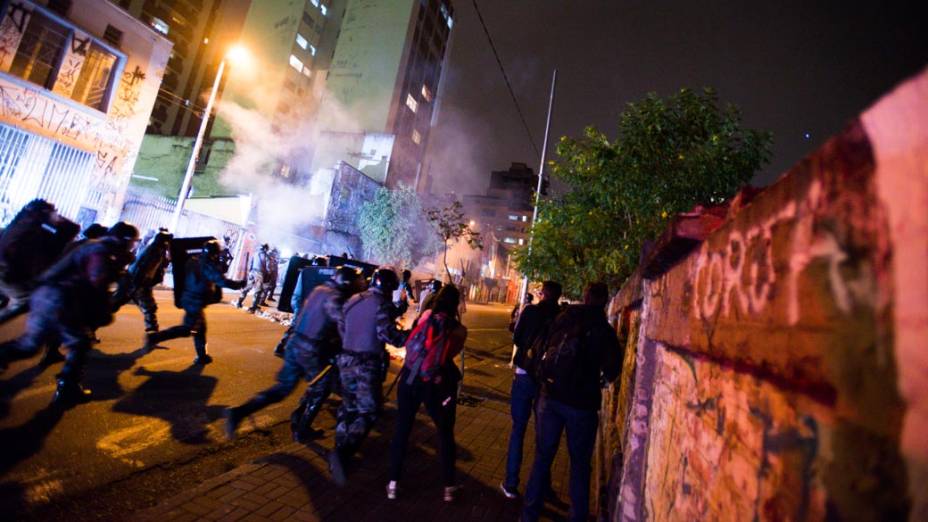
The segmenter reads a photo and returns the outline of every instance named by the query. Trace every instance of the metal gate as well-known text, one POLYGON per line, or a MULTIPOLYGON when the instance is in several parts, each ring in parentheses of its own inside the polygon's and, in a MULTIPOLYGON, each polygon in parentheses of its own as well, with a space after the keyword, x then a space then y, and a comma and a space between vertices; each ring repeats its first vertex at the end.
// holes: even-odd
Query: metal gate
POLYGON ((0 124, 0 224, 7 224, 23 205, 34 198, 42 198, 55 205, 61 215, 76 221, 88 192, 93 166, 93 154, 10 126, 0 124))

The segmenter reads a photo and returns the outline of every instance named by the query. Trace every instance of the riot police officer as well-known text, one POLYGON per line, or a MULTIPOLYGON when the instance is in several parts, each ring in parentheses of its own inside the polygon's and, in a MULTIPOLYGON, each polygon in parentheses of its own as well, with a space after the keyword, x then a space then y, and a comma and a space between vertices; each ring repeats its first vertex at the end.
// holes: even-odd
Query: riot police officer
POLYGON ((263 298, 264 288, 264 283, 269 275, 269 258, 268 253, 269 245, 265 243, 258 250, 252 259, 247 278, 247 285, 243 287, 239 298, 235 305, 238 309, 242 307, 249 292, 254 289, 253 303, 247 312, 255 313, 263 298))
POLYGON ((404 345, 409 332, 398 329, 395 322, 397 314, 392 301, 392 294, 399 286, 399 279, 392 269, 380 268, 373 273, 369 289, 351 298, 344 307, 345 334, 343 338, 343 351, 336 357, 342 389, 342 403, 338 411, 334 450, 329 455, 329 465, 334 481, 341 486, 345 483, 344 463, 358 449, 379 415, 382 405, 382 383, 386 373, 386 365, 389 360, 384 343, 400 346, 404 345))
POLYGON ((331 279, 315 288, 305 301, 301 310, 294 320, 292 333, 289 338, 285 352, 284 364, 277 376, 277 384, 261 392, 244 404, 226 410, 226 433, 229 438, 234 438, 236 429, 243 418, 271 404, 282 401, 294 389, 302 377, 314 381, 307 389, 298 408, 291 418, 291 429, 298 440, 303 436, 334 387, 335 377, 332 359, 340 349, 344 328, 342 305, 358 288, 361 276, 357 269, 350 267, 339 267, 331 279))
MULTIPOLYGON (((304 273, 308 268, 304 268, 299 273, 290 301, 292 311, 292 317, 295 319, 298 315, 305 297, 311 293, 307 288, 309 285, 309 275, 304 279, 304 273)), ((278 357, 283 357, 285 348, 288 340, 293 330, 292 321, 290 326, 287 330, 276 347, 273 354, 278 357)), ((327 261, 325 258, 316 256, 312 260, 310 265, 316 267, 321 266, 327 266, 327 261)))
POLYGON ((144 246, 138 257, 130 266, 126 275, 120 279, 120 283, 114 296, 114 311, 118 310, 124 304, 131 300, 138 306, 144 317, 146 335, 156 332, 160 329, 157 318, 157 305, 153 295, 153 287, 163 281, 165 270, 169 260, 169 250, 170 242, 173 237, 166 229, 160 229, 148 244, 144 246))
POLYGON ((205 306, 221 301, 222 295, 221 288, 240 289, 245 285, 244 281, 226 279, 223 274, 223 268, 220 261, 221 247, 217 240, 212 239, 204 243, 200 254, 186 260, 184 286, 180 301, 185 313, 181 324, 161 331, 147 334, 145 340, 145 349, 149 350, 161 342, 175 338, 192 336, 196 353, 194 364, 204 365, 212 362, 212 358, 207 352, 205 306))
POLYGON ((30 311, 24 335, 0 346, 0 361, 5 362, 32 356, 45 344, 61 342, 69 349, 65 365, 57 377, 57 389, 54 402, 58 404, 69 404, 89 399, 90 391, 83 388, 80 383, 84 364, 92 343, 92 331, 112 322, 111 295, 109 289, 133 258, 131 253, 139 233, 133 226, 120 222, 113 226, 103 238, 90 241, 68 253, 44 273, 39 286, 30 298, 30 311))

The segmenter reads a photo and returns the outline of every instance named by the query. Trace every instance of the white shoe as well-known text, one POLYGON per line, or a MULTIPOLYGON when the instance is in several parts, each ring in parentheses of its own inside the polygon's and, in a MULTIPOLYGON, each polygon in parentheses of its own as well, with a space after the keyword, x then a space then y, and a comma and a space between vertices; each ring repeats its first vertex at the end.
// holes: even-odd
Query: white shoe
POLYGON ((395 500, 397 496, 397 485, 396 481, 390 481, 386 487, 387 497, 390 500, 395 500))
POLYGON ((444 488, 443 497, 444 502, 453 502, 455 497, 455 492, 461 488, 460 484, 455 486, 449 486, 444 488))

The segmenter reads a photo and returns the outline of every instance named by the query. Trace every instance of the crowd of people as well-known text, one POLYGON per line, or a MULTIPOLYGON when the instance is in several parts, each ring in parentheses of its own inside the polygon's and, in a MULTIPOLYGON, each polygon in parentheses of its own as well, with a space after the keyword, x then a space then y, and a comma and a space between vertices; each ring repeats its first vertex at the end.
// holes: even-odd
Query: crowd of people
MULTIPOLYGON (((408 269, 399 274, 387 267, 378 267, 367 279, 359 268, 337 266, 328 280, 313 287, 301 272, 292 299, 293 321, 273 352, 284 359, 273 386, 225 412, 226 435, 233 439, 241 422, 251 414, 285 399, 304 379, 309 383, 290 419, 294 439, 305 443, 323 435, 311 426, 327 398, 335 391, 340 395, 334 446, 327 456, 333 481, 344 486, 354 466, 353 458, 382 414, 389 358, 385 345, 405 347, 404 363, 397 377, 397 416, 389 451, 387 498, 397 499, 408 441, 418 411, 422 405, 437 427, 444 501, 453 501, 457 489, 455 427, 457 398, 462 375, 454 361, 464 348, 468 330, 461 322, 463 299, 456 285, 432 281, 416 297, 408 269), (400 321, 413 302, 417 307, 407 330, 400 321)), ((0 323, 28 312, 24 333, 0 345, 0 371, 11 361, 28 358, 46 350, 39 364, 48 365, 64 359, 53 403, 67 408, 89 399, 92 392, 81 385, 81 374, 98 329, 112 322, 114 313, 130 300, 141 309, 145 323, 144 352, 171 338, 192 337, 196 355, 193 363, 203 365, 213 361, 207 350, 205 308, 222 300, 222 287, 242 291, 235 306, 242 307, 249 291, 255 291, 250 312, 273 298, 279 255, 264 243, 252 259, 245 281, 226 278, 231 255, 218 240, 207 240, 187 259, 171 259, 172 235, 163 228, 139 245, 137 228, 122 221, 108 228, 93 224, 78 236, 76 225, 58 215, 51 204, 37 199, 22 209, 0 236, 0 323), (182 263, 182 276, 174 281, 176 302, 184 311, 182 324, 160 330, 153 290, 163 279, 170 262, 182 263), (68 350, 66 357, 59 352, 60 344, 68 350)), ((557 282, 545 281, 537 304, 528 299, 512 313, 513 343, 511 405, 512 423, 502 493, 508 498, 518 498, 525 433, 533 414, 535 418, 536 451, 524 496, 523 519, 537 520, 550 489, 550 471, 562 434, 566 430, 570 467, 571 520, 586 520, 593 448, 596 436, 601 386, 617 378, 623 353, 604 313, 609 291, 601 282, 588 285, 581 304, 560 305, 561 287, 557 282)), ((324 265, 323 257, 310 265, 324 265)))

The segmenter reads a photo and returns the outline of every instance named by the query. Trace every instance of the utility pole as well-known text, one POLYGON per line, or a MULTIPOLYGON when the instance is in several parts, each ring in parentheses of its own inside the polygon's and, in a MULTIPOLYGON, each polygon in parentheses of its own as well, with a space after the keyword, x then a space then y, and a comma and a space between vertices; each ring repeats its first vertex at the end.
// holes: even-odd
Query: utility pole
MULTIPOLYGON (((532 223, 528 243, 528 254, 531 255, 534 230, 537 219, 540 200, 543 185, 545 161, 554 101, 557 77, 557 69, 554 69, 552 77, 544 137, 538 173, 538 178, 533 212, 532 223)), ((529 282, 527 275, 523 275, 521 288, 517 305, 521 306, 525 299, 529 282)))

